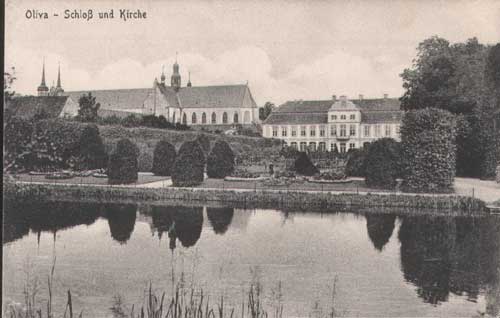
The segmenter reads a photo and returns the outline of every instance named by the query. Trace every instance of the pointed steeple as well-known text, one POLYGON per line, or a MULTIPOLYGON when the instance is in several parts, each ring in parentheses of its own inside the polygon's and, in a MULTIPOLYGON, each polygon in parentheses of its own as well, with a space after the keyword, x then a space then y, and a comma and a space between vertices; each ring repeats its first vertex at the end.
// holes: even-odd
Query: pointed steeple
POLYGON ((42 78, 40 87, 41 86, 46 86, 45 77, 45 59, 43 60, 42 73, 42 78))
POLYGON ((164 71, 164 65, 162 65, 162 70, 161 79, 161 83, 164 84, 165 82, 166 77, 164 71))
POLYGON ((38 96, 47 96, 48 94, 49 89, 48 88, 46 85, 45 78, 45 59, 43 59, 42 74, 41 84, 37 87, 38 96))
POLYGON ((58 71, 57 84, 57 88, 61 88, 61 84, 60 71, 60 62, 58 66, 58 71))
POLYGON ((188 80, 187 87, 192 87, 192 84, 190 80, 190 72, 188 72, 188 80))
POLYGON ((179 65, 177 62, 177 51, 176 54, 176 58, 175 62, 173 66, 173 73, 171 76, 171 87, 174 88, 175 91, 177 91, 180 89, 181 85, 181 77, 179 71, 179 65))

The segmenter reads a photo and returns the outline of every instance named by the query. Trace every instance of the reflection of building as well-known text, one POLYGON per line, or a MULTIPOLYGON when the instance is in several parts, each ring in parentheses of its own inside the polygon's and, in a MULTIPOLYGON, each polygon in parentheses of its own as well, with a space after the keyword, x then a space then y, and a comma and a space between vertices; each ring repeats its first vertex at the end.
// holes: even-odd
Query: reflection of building
POLYGON ((308 149, 325 151, 332 150, 336 147, 341 153, 353 148, 360 148, 366 143, 385 137, 399 139, 399 130, 402 113, 398 99, 388 98, 386 94, 383 99, 364 99, 362 95, 356 100, 348 100, 346 96, 341 96, 339 100, 335 96, 330 100, 308 101, 291 101, 287 102, 275 110, 270 115, 263 123, 263 137, 282 139, 288 145, 304 151, 308 149))
MULTIPOLYGON (((132 114, 145 115, 162 115, 170 122, 178 122, 197 127, 214 126, 228 127, 236 124, 251 125, 258 123, 258 108, 247 84, 239 85, 207 86, 193 86, 190 79, 185 87, 181 87, 181 76, 179 72, 179 64, 174 62, 170 85, 167 85, 165 75, 162 71, 160 82, 155 78, 152 88, 100 90, 90 91, 101 106, 100 116, 116 115, 122 117, 132 114)), ((72 99, 77 100, 82 95, 89 91, 66 92, 72 99)))

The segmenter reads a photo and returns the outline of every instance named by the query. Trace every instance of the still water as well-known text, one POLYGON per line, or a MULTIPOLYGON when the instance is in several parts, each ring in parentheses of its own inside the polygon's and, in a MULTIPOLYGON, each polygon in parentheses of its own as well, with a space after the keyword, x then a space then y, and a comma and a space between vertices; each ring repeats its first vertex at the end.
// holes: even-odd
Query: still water
POLYGON ((3 249, 3 304, 23 301, 23 287, 37 278, 39 283, 38 302, 44 302, 47 292, 47 278, 55 256, 54 309, 64 310, 66 291, 71 288, 75 311, 84 310, 85 317, 109 317, 114 298, 119 295, 126 306, 142 304, 144 292, 150 281, 156 289, 169 292, 173 281, 182 276, 185 283, 200 288, 214 297, 223 295, 237 307, 251 282, 257 281, 262 284, 266 304, 271 306, 280 283, 286 317, 308 317, 329 305, 335 280, 335 307, 348 317, 472 317, 485 312, 495 316, 500 313, 500 217, 458 217, 400 216, 385 214, 364 215, 352 213, 287 212, 276 210, 250 210, 199 206, 74 203, 60 202, 29 204, 9 202, 5 207, 3 249))

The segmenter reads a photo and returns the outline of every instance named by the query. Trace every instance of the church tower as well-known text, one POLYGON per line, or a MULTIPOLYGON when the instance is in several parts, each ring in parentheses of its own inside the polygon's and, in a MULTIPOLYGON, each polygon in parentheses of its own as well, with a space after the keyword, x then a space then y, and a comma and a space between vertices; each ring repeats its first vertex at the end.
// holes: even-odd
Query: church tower
POLYGON ((49 91, 49 89, 46 85, 45 80, 45 61, 43 61, 42 73, 42 77, 41 84, 37 87, 38 96, 47 96, 49 91))
POLYGON ((59 63, 58 70, 58 74, 56 90, 56 94, 57 96, 61 96, 64 92, 64 91, 61 85, 60 67, 60 65, 59 63))
POLYGON ((180 89, 181 85, 181 77, 179 73, 179 65, 177 62, 177 53, 176 55, 176 60, 173 66, 173 73, 171 77, 171 87, 174 88, 175 91, 177 91, 180 89))
POLYGON ((192 87, 192 84, 190 78, 190 72, 187 74, 189 74, 188 79, 187 87, 192 87))

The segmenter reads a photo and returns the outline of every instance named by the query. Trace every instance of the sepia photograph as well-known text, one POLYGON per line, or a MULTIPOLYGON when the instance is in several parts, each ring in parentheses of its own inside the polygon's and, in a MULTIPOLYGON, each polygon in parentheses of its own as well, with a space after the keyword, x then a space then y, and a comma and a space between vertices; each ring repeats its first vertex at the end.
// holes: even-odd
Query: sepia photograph
POLYGON ((388 317, 500 318, 500 0, 4 0, 3 183, 2 224, 2 318, 279 318, 388 317))

